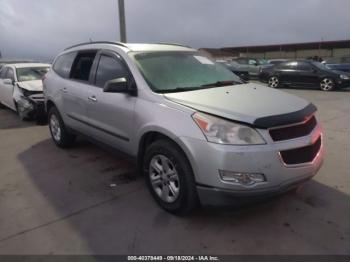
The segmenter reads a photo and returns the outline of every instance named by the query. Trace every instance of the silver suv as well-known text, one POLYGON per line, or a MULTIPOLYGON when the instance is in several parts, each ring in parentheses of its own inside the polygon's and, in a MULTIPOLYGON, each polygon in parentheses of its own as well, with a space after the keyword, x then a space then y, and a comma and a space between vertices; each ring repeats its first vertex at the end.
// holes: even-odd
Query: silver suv
POLYGON ((128 44, 101 42, 78 45, 67 49, 56 57, 52 69, 44 80, 44 93, 51 134, 56 145, 63 148, 71 146, 78 134, 110 146, 137 158, 138 166, 152 195, 161 207, 172 213, 187 213, 199 203, 226 205, 234 201, 284 192, 296 187, 316 174, 323 161, 323 151, 322 130, 315 117, 316 106, 302 99, 274 89, 251 83, 245 84, 229 70, 205 57, 196 50, 184 46, 168 44, 128 44))

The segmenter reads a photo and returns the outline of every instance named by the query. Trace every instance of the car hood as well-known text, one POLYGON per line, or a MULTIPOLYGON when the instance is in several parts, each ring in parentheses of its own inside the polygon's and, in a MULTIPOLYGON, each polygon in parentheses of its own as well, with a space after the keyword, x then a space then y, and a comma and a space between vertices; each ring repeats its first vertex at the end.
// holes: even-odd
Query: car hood
POLYGON ((43 84, 41 80, 33 80, 35 81, 31 81, 19 82, 17 83, 19 87, 20 87, 29 91, 43 91, 43 84))
POLYGON ((164 94, 167 99, 182 105, 204 112, 232 120, 247 123, 258 127, 265 128, 301 122, 308 116, 316 111, 316 107, 305 100, 278 90, 252 83, 244 84, 185 92, 164 94))

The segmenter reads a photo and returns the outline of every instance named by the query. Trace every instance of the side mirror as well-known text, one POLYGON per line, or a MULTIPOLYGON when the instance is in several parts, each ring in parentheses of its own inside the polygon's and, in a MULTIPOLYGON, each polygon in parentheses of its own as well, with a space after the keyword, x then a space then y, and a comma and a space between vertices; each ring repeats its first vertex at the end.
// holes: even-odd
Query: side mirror
POLYGON ((4 79, 3 82, 4 84, 9 85, 14 85, 14 81, 11 79, 4 79))
POLYGON ((129 93, 128 84, 128 82, 126 78, 116 78, 118 79, 114 79, 107 82, 106 83, 103 89, 104 92, 113 93, 129 93))

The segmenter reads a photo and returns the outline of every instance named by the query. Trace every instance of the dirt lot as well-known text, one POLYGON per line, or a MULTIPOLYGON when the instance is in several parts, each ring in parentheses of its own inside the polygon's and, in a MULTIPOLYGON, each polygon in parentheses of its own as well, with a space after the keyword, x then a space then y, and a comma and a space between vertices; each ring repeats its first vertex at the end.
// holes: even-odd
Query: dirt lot
POLYGON ((50 139, 47 126, 37 126, 33 123, 23 123, 9 110, 0 109, 0 254, 184 254, 350 254, 350 90, 327 93, 309 90, 285 90, 308 99, 317 105, 319 109, 318 118, 324 123, 327 153, 325 164, 316 177, 305 185, 298 193, 293 193, 253 206, 237 209, 201 209, 189 217, 181 218, 170 215, 160 209, 151 198, 145 187, 142 178, 136 177, 134 164, 121 156, 112 154, 84 141, 79 141, 76 147, 67 151, 56 148, 50 139))

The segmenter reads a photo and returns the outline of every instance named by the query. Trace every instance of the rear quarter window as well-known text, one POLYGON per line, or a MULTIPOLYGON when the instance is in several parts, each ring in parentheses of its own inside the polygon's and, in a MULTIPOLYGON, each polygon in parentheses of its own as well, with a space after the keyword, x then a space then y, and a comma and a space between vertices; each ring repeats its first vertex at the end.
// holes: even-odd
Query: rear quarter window
POLYGON ((77 53, 78 52, 72 52, 61 55, 57 58, 52 68, 57 74, 64 78, 69 78, 72 65, 76 57, 77 53))

